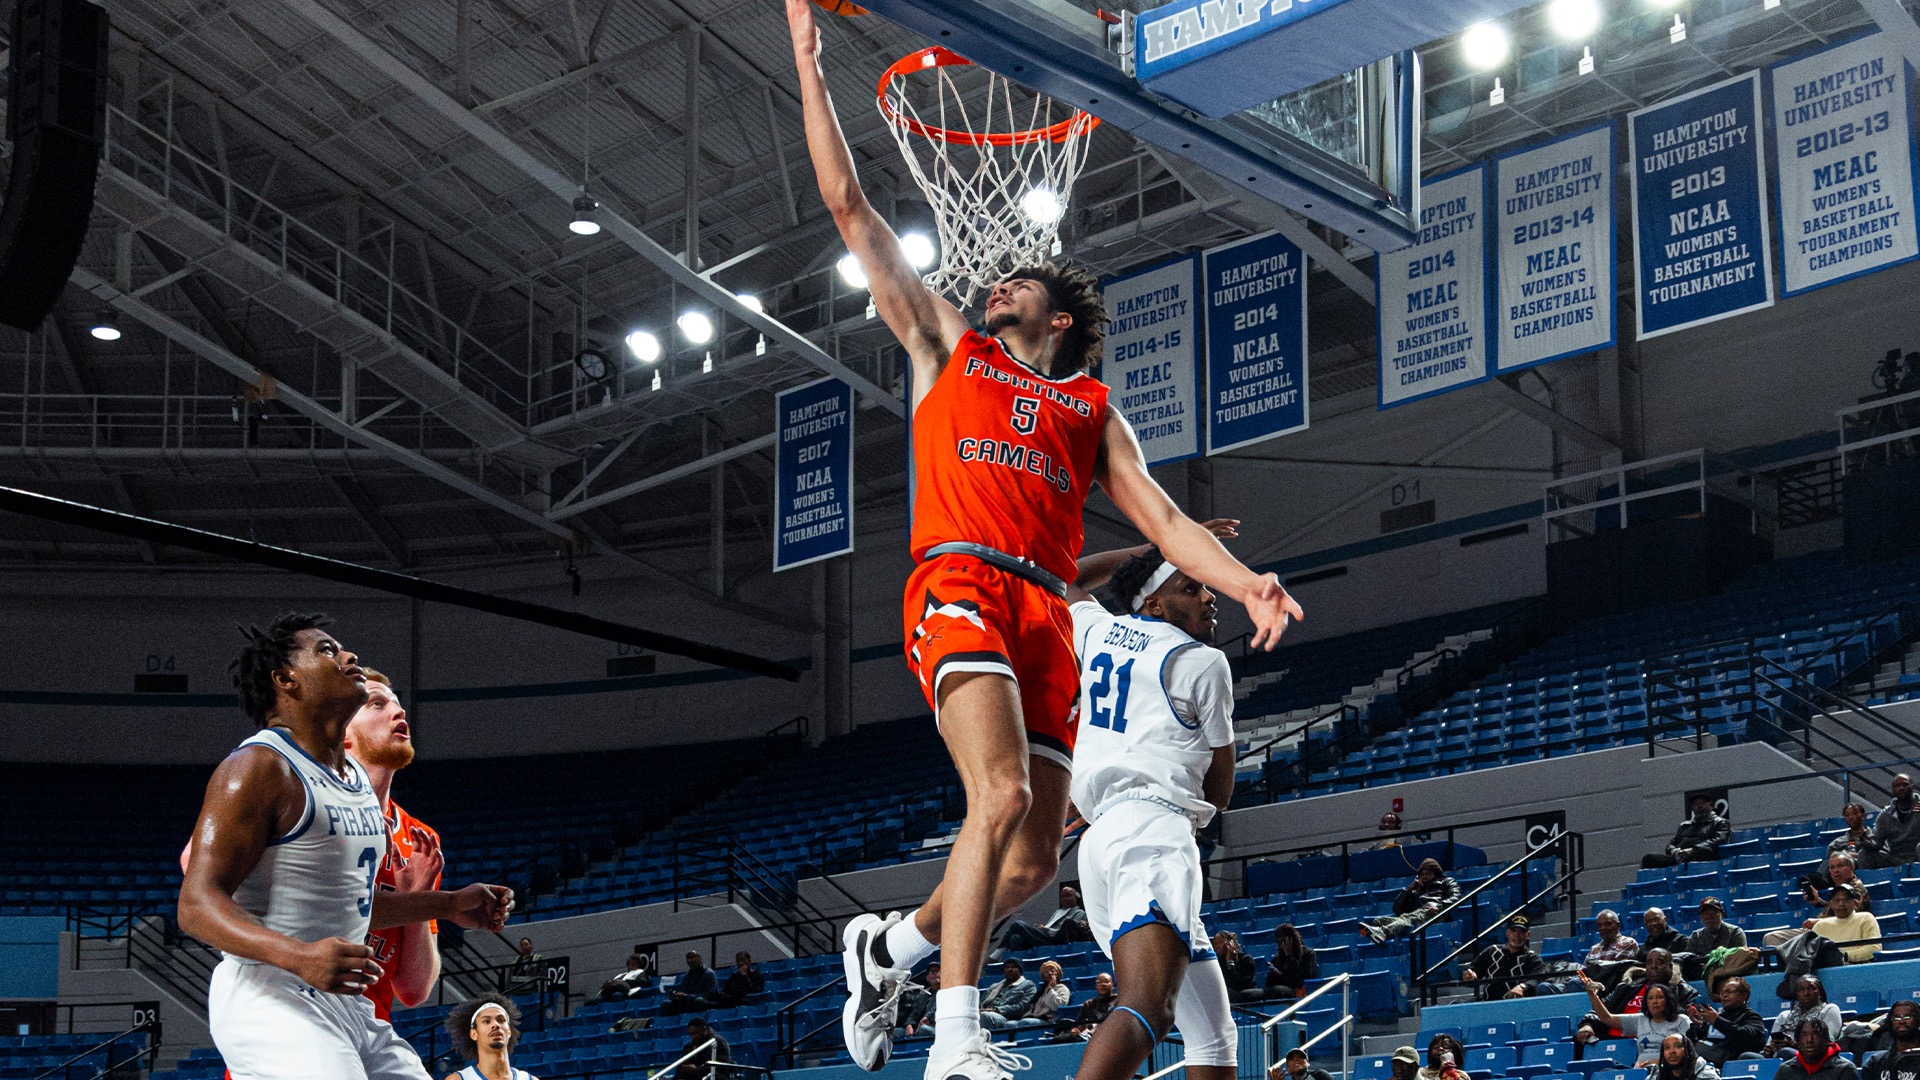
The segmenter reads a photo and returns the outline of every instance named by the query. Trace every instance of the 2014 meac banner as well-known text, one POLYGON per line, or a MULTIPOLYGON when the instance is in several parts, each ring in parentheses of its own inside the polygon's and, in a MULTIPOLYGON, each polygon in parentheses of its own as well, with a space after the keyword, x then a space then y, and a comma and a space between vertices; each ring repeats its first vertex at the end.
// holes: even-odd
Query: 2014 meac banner
POLYGON ((1150 466, 1189 459, 1201 454, 1201 404, 1198 356, 1200 343, 1198 258, 1187 256, 1104 283, 1102 293, 1108 315, 1101 375, 1111 389, 1110 401, 1128 419, 1150 466))
POLYGON ((1487 166, 1481 164, 1425 182, 1421 189, 1420 231, 1415 246, 1379 255, 1376 282, 1379 366, 1378 405, 1382 410, 1488 379, 1491 348, 1487 250, 1490 234, 1486 210, 1487 166))
POLYGON ((1769 67, 1776 158, 1784 292, 1788 297, 1920 257, 1920 231, 1916 227, 1915 153, 1907 63, 1888 34, 1877 32, 1769 67))
POLYGON ((1506 372, 1612 346, 1616 342, 1615 235, 1613 200, 1613 126, 1610 122, 1493 160, 1496 298, 1494 372, 1506 372))
POLYGON ((1774 295, 1759 71, 1754 71, 1628 115, 1637 295, 1636 336, 1645 340, 1773 305, 1774 295))
POLYGON ((1211 455, 1308 427, 1306 263, 1300 247, 1277 232, 1258 235, 1204 252, 1202 276, 1207 306, 1207 453, 1211 455))
POLYGON ((775 491, 773 569, 779 572, 853 551, 853 432, 854 398, 851 386, 836 377, 825 377, 781 392, 776 399, 775 491))

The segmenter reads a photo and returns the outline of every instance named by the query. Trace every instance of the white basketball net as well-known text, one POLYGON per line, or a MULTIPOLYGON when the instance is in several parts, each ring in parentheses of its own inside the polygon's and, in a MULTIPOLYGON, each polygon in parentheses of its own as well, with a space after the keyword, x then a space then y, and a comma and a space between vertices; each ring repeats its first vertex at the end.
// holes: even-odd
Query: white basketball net
POLYGON ((985 78, 985 94, 973 89, 971 105, 955 81, 953 72, 967 70, 971 63, 946 49, 924 50, 891 67, 879 86, 879 106, 914 177, 935 212, 941 260, 923 279, 930 288, 949 295, 965 308, 1015 268, 1040 262, 1057 252, 1059 227, 1072 185, 1086 161, 1087 136, 1100 122, 1090 114, 1016 88, 1005 78, 983 68, 973 68, 985 78))

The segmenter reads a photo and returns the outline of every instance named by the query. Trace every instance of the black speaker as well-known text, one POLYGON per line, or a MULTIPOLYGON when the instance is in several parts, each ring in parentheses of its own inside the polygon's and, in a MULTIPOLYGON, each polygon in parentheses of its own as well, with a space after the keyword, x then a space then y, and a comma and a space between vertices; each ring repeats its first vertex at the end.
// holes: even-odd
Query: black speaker
POLYGON ((53 308, 75 265, 88 228, 104 135, 109 22, 105 10, 83 0, 19 0, 12 16, 8 84, 8 135, 14 147, 4 204, 0 204, 0 322, 32 332, 53 308))

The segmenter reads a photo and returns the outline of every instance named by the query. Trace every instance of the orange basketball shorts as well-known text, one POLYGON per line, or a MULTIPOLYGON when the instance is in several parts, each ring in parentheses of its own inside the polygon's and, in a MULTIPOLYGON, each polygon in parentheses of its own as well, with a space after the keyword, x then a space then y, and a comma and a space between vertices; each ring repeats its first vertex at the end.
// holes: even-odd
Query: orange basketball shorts
POLYGON ((908 664, 938 722, 940 680, 955 672, 995 672, 1016 681, 1030 753, 1070 769, 1074 741, 1078 670, 1071 644, 1071 617, 1065 602, 1048 589, 972 556, 947 553, 921 563, 908 579, 902 608, 908 664))

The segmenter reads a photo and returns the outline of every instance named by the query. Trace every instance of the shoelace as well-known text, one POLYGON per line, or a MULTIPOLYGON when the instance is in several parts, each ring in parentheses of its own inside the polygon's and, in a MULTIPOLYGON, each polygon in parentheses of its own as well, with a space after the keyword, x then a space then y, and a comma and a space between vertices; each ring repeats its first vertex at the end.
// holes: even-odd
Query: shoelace
MULTIPOLYGON (((875 1007, 862 1015, 862 1021, 876 1021, 882 1018, 888 1009, 893 1008, 903 994, 906 983, 904 975, 883 980, 883 995, 875 1007)), ((891 1027, 890 1023, 886 1026, 891 1027)))
POLYGON ((989 1034, 983 1030, 978 1034, 976 1044, 969 1050, 982 1054, 991 1060, 1004 1072, 1026 1071, 1033 1067, 1033 1061, 1028 1057, 1008 1050, 992 1042, 989 1034))

